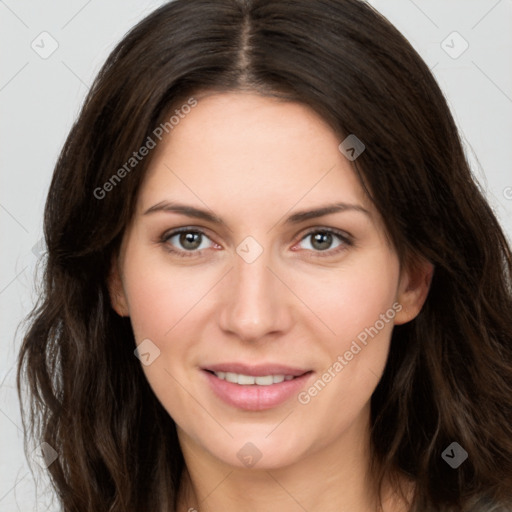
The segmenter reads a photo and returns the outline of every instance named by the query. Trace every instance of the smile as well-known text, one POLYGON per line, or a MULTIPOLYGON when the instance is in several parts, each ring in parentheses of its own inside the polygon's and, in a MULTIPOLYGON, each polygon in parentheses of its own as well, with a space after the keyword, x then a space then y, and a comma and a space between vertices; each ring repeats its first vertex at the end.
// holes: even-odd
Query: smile
POLYGON ((202 369, 202 373, 206 378, 208 386, 216 398, 220 399, 223 403, 235 408, 248 411, 260 411, 277 408, 296 396, 306 385, 313 375, 313 371, 274 365, 250 366, 232 363, 234 364, 215 365, 202 369))
POLYGON ((294 376, 281 374, 277 375, 273 375, 259 376, 255 377, 250 375, 239 374, 231 372, 224 372, 220 371, 218 372, 212 372, 220 379, 225 380, 228 382, 241 385, 256 385, 267 386, 294 379, 294 376))

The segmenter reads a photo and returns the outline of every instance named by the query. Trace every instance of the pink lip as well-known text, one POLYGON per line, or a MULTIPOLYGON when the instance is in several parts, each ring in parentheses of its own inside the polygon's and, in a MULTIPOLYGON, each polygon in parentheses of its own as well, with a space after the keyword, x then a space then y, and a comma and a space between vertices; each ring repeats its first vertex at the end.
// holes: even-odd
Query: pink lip
POLYGON ((218 372, 228 372, 252 376, 281 375, 299 377, 310 370, 295 368, 285 366, 276 364, 247 365, 240 363, 220 363, 222 364, 217 364, 206 366, 202 369, 218 372))
MULTIPOLYGON (((296 396, 305 385, 314 372, 303 373, 291 380, 266 386, 258 385, 241 385, 229 382, 219 378, 214 374, 204 369, 203 373, 207 379, 210 386, 215 395, 226 403, 236 408, 251 411, 260 411, 269 409, 279 406, 291 398, 296 396)), ((252 373, 247 373, 247 368, 243 371, 237 371, 233 373, 241 373, 246 375, 259 376, 267 375, 271 374, 292 375, 289 368, 288 373, 283 371, 274 371, 268 372, 268 367, 265 367, 265 373, 261 373, 262 369, 251 367, 252 373)), ((227 371, 225 370, 214 370, 217 371, 227 371)))

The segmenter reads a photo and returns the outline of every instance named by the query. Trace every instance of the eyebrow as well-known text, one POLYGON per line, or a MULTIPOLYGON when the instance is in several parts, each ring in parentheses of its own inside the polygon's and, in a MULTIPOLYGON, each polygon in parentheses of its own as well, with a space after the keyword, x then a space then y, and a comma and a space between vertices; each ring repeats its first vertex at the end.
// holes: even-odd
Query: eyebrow
MULTIPOLYGON (((226 224, 222 219, 209 211, 186 205, 175 202, 161 201, 145 211, 143 215, 147 215, 160 212, 178 213, 189 217, 204 220, 216 224, 225 226, 226 224)), ((360 205, 340 202, 322 206, 316 208, 297 212, 289 216, 284 224, 298 224, 308 220, 339 212, 354 211, 363 213, 371 218, 370 212, 360 205)))

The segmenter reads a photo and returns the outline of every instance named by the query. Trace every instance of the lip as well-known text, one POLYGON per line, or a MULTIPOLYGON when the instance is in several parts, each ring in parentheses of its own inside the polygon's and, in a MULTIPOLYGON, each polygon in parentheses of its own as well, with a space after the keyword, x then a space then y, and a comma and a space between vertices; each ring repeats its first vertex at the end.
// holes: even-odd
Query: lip
POLYGON ((237 363, 233 362, 231 363, 224 363, 205 366, 201 369, 217 372, 229 372, 251 376, 258 377, 258 376, 277 375, 281 375, 299 377, 310 370, 297 368, 276 364, 247 365, 242 363, 237 363))
POLYGON ((228 365, 215 365, 202 370, 213 393, 225 403, 238 409, 249 411, 261 411, 278 407, 297 395, 314 373, 313 371, 293 369, 277 365, 254 366, 250 367, 238 364, 228 365), (253 376, 276 375, 294 375, 294 379, 266 386, 258 385, 240 385, 218 378, 212 371, 229 371, 253 376))

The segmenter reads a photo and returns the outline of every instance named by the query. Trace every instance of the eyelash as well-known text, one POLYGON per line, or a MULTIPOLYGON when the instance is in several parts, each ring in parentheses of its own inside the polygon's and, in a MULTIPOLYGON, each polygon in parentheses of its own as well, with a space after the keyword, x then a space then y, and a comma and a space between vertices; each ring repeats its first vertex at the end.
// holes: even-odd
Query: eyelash
MULTIPOLYGON (((354 242, 350 236, 340 231, 330 228, 316 228, 307 232, 298 242, 303 242, 307 237, 317 233, 330 234, 338 238, 342 242, 339 246, 333 250, 317 251, 313 251, 314 256, 310 257, 331 257, 350 247, 354 246, 354 242)), ((175 250, 168 242, 171 238, 182 233, 190 233, 199 234, 209 239, 210 239, 204 232, 199 229, 183 227, 169 232, 165 232, 161 237, 159 241, 165 248, 169 252, 180 257, 193 257, 198 255, 205 249, 198 251, 175 250)))

